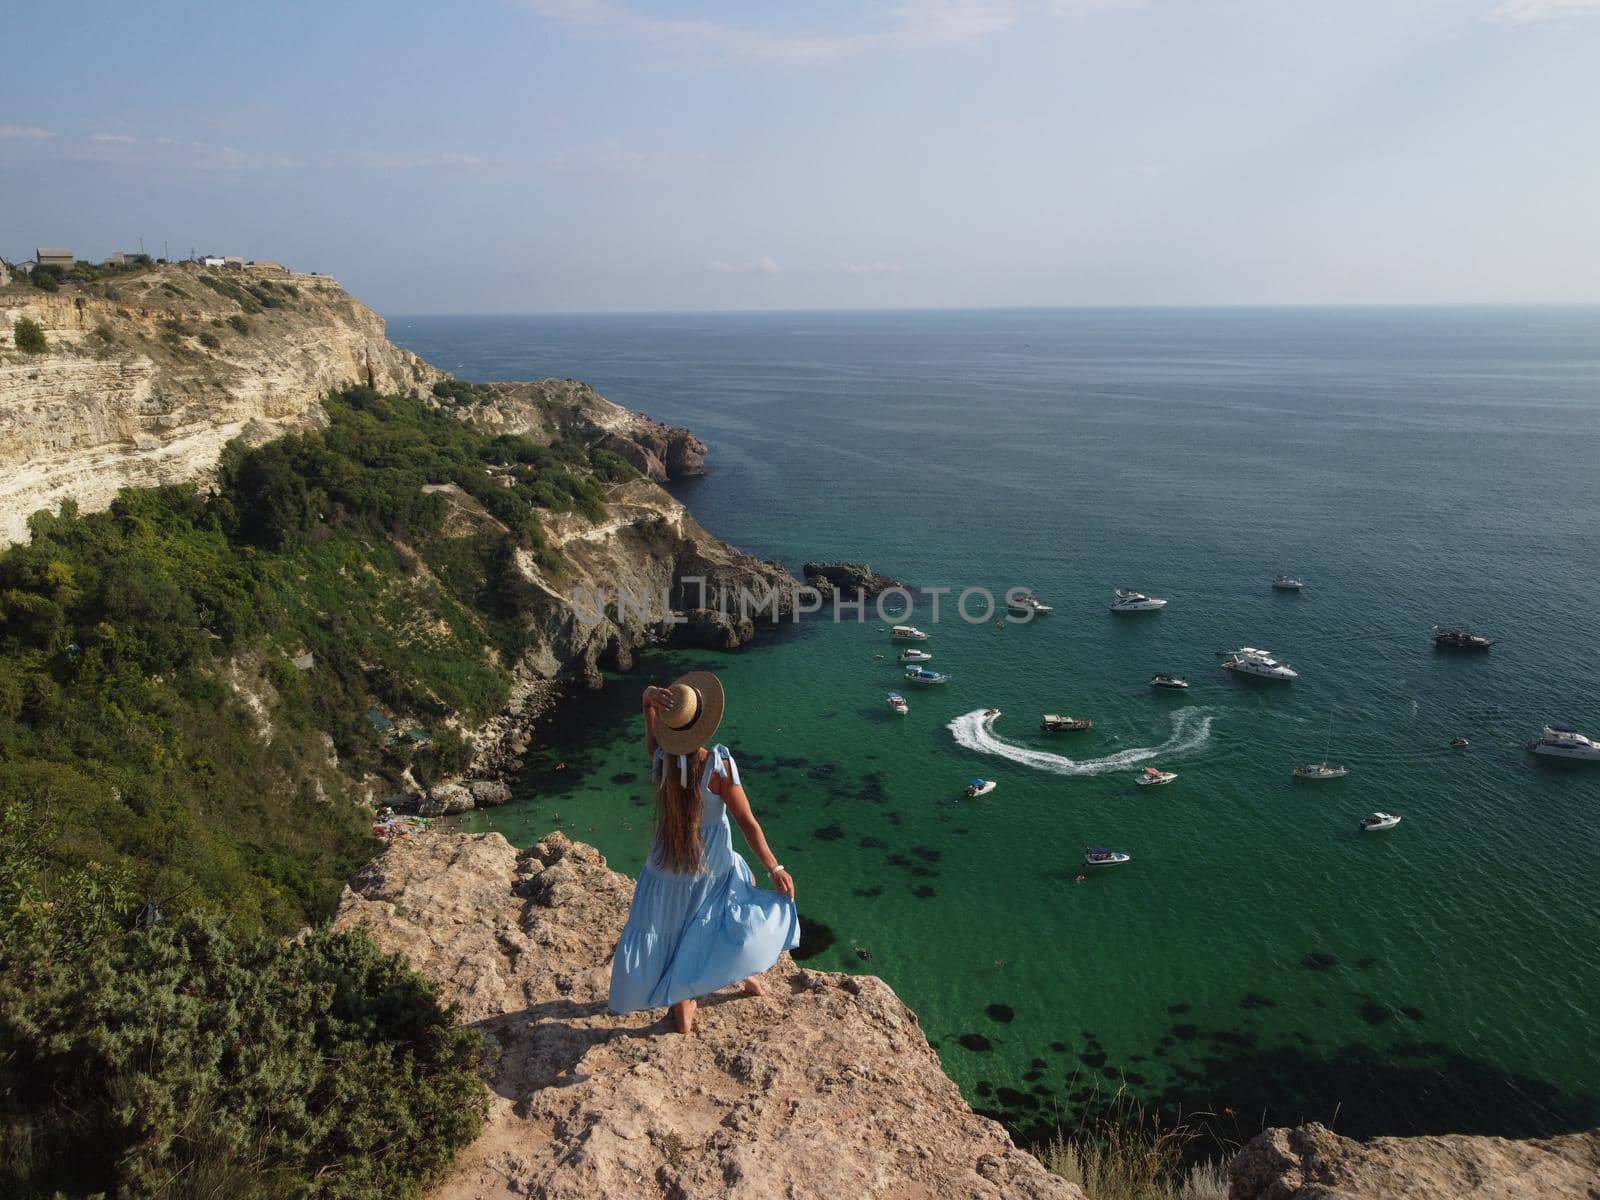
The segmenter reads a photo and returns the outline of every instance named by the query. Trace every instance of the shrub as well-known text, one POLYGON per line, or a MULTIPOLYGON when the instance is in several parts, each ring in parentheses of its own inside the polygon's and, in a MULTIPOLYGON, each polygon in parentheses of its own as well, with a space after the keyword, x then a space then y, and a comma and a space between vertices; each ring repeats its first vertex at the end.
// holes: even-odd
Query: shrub
POLYGON ((16 348, 23 353, 38 354, 47 351, 48 344, 42 327, 36 322, 26 317, 18 317, 13 326, 13 337, 16 348))
POLYGON ((210 918, 187 918, 168 926, 153 906, 138 907, 120 879, 85 872, 45 885, 37 831, 12 808, 0 813, 0 1144, 0 1194, 20 1200, 66 1192, 145 1197, 177 1195, 177 1181, 212 1180, 211 1190, 181 1189, 183 1195, 354 1200, 415 1196, 475 1136, 485 1112, 478 1034, 454 1027, 433 986, 361 933, 317 932, 300 941, 231 933, 210 918))
POLYGON ((202 331, 198 336, 198 340, 201 345, 209 349, 218 349, 221 345, 220 339, 214 334, 209 331, 202 331))
POLYGON ((449 400, 459 404, 467 404, 473 402, 475 389, 472 384, 457 379, 448 379, 436 382, 432 387, 432 394, 439 398, 449 400))
POLYGON ((55 268, 36 266, 30 273, 30 281, 34 287, 47 292, 54 292, 58 290, 60 279, 59 273, 55 268))
POLYGON ((227 324, 238 334, 242 336, 247 336, 250 332, 250 326, 245 317, 235 313, 227 318, 227 324))

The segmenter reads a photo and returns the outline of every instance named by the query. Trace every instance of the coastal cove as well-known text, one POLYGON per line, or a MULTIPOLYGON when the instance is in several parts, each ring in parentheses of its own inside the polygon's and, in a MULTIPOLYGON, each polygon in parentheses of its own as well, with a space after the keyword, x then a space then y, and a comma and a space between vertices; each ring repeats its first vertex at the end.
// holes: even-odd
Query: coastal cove
POLYGON ((634 873, 649 842, 649 790, 637 738, 637 687, 689 664, 719 670, 732 698, 724 730, 775 848, 796 873, 813 967, 880 974, 913 1009, 971 1103, 1025 1132, 1070 1115, 1094 1088, 1221 1115, 1244 1137, 1263 1124, 1319 1119, 1346 1134, 1458 1131, 1535 1135, 1600 1123, 1600 1061, 1585 1009, 1600 977, 1600 919, 1593 914, 1600 774, 1533 761, 1522 746, 1548 720, 1600 732, 1599 621, 1589 600, 1600 519, 1592 412, 1600 349, 1594 310, 1055 312, 649 318, 393 319, 392 338, 465 379, 580 377, 613 401, 692 431, 710 446, 708 476, 672 487, 711 533, 795 568, 810 557, 856 557, 922 586, 1033 587, 1056 611, 1025 626, 925 624, 946 687, 905 690, 882 622, 809 620, 739 654, 650 654, 639 670, 562 706, 507 806, 463 819, 524 844, 557 827, 634 873), (1288 687, 1245 686, 1218 668, 1217 650, 1268 646, 1302 672, 1288 687), (1503 640, 1486 656, 1434 652, 1428 627, 1459 620, 1503 640), (992 733, 1028 753, 959 746, 949 724, 990 705, 1004 710, 992 733), (1135 856, 1125 869, 1073 883, 1085 844, 1111 844, 1135 856), (1115 585, 1170 597, 1166 612, 1122 618, 1105 611, 1115 585), (1330 743, 1349 779, 1298 786, 1288 772, 1330 743), (1090 733, 1040 735, 1043 711, 1093 717, 1090 733), (1406 817, 1394 833, 1362 839, 1354 822, 1377 808, 1406 817), (1175 785, 1145 793, 1131 778, 1146 762, 1179 772, 1175 785), (1187 695, 1152 694, 1155 671, 1187 675, 1187 695), (960 787, 973 774, 998 780, 994 794, 969 804, 960 787), (887 689, 907 691, 912 714, 896 722, 881 703, 887 689), (1308 580, 1298 596, 1269 590, 1280 569, 1308 580))

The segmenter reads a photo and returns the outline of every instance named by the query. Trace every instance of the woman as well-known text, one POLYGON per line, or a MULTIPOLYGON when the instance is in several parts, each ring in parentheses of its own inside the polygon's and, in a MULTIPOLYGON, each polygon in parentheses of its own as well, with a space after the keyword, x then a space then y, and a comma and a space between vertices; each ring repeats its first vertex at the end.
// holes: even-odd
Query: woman
POLYGON ((724 693, 719 679, 707 672, 690 672, 666 688, 646 688, 642 701, 657 809, 654 843, 638 880, 628 918, 614 955, 609 1008, 618 1013, 669 1005, 678 1033, 692 1034, 698 998, 741 980, 748 995, 766 994, 757 976, 774 965, 781 953, 799 945, 794 879, 771 851, 751 810, 731 754, 721 743, 707 748, 724 712, 724 693), (773 890, 757 889, 747 863, 732 847, 730 815, 769 876, 773 890))

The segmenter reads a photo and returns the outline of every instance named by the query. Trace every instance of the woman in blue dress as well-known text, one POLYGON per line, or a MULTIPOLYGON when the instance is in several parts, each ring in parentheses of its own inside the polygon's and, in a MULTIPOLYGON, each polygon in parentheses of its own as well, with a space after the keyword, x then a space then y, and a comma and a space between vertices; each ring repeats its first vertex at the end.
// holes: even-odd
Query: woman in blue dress
POLYGON ((708 672, 690 672, 666 688, 646 688, 642 703, 657 801, 654 843, 637 882, 628 918, 614 955, 608 1007, 618 1013, 669 1006, 678 1033, 692 1034, 698 998, 741 980, 748 994, 765 995, 765 987, 757 977, 774 965, 782 952, 799 945, 799 927, 793 878, 772 853, 750 807, 735 763, 725 745, 708 745, 723 715, 725 700, 720 680, 708 672), (730 816, 772 881, 772 891, 756 887, 748 864, 732 847, 730 816))

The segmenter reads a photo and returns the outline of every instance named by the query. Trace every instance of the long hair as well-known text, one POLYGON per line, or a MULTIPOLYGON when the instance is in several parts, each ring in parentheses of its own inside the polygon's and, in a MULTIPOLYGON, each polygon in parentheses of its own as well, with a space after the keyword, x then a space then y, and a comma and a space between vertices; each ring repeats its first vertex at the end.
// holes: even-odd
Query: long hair
POLYGON ((703 805, 700 784, 704 764, 696 751, 690 767, 688 788, 683 787, 676 755, 664 755, 662 775, 656 786, 656 824, 654 858, 659 866, 675 874, 698 875, 702 869, 702 843, 700 825, 703 805))

